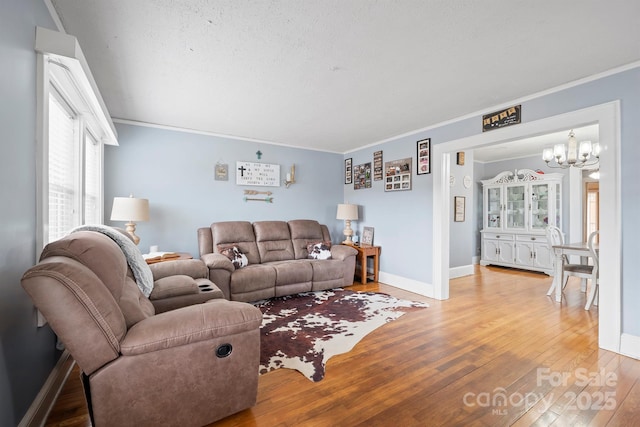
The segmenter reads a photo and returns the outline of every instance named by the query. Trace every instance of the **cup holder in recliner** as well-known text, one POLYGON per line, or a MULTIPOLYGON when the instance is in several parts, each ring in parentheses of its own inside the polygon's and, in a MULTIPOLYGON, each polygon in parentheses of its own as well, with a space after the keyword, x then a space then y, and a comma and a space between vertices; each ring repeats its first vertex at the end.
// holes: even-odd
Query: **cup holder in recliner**
POLYGON ((224 358, 228 356, 232 353, 232 345, 230 344, 221 344, 216 350, 216 356, 219 358, 224 358))

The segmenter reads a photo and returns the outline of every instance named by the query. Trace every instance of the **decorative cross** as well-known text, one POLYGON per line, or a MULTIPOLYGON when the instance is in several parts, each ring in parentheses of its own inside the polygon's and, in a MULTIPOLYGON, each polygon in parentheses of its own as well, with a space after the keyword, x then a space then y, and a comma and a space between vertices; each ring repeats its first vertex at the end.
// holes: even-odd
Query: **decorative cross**
POLYGON ((245 176, 244 175, 244 171, 247 170, 244 166, 242 166, 239 168, 238 169, 241 173, 241 177, 245 176))
POLYGON ((257 158, 257 159, 261 159, 262 153, 259 149, 255 154, 256 154, 257 158))

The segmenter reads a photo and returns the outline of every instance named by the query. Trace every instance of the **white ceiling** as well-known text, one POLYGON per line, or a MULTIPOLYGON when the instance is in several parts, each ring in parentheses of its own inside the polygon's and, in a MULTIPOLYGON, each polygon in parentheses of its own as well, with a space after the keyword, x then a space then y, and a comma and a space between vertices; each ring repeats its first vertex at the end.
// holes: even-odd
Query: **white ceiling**
POLYGON ((78 0, 51 0, 67 32, 78 38, 107 107, 114 118, 202 131, 287 145, 342 153, 472 113, 487 113, 516 99, 640 60, 640 0, 514 0, 510 1, 434 0, 78 0))
MULTIPOLYGON (((567 144, 570 130, 531 137, 515 141, 492 145, 487 147, 474 150, 474 161, 485 162, 489 162, 537 156, 542 157, 542 150, 560 143, 567 144)), ((587 141, 594 143, 599 142, 599 126, 596 124, 573 129, 576 138, 578 142, 587 141)))

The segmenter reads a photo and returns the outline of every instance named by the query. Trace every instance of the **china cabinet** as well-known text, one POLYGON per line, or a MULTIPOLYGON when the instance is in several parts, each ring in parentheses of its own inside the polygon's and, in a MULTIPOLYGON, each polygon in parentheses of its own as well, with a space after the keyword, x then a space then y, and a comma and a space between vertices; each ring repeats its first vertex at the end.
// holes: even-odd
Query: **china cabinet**
POLYGON ((552 273, 552 254, 548 247, 545 230, 548 225, 561 226, 562 179, 564 175, 556 173, 545 174, 528 169, 522 169, 513 171, 505 171, 490 179, 481 181, 483 185, 483 228, 481 232, 481 265, 492 264, 552 273))

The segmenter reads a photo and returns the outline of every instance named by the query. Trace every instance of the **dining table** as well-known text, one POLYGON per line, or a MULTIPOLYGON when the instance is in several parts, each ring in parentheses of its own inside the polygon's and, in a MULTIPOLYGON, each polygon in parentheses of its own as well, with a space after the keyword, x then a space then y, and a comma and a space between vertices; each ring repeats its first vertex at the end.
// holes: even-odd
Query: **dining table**
MULTIPOLYGON (((591 258, 591 253, 587 242, 574 242, 576 243, 571 243, 555 245, 552 246, 555 258, 554 269, 554 275, 552 284, 547 293, 550 297, 555 290, 555 298, 556 302, 562 302, 562 291, 563 269, 565 254, 567 257, 573 255, 580 256, 584 263, 589 258, 591 258)), ((598 251, 599 249, 598 244, 594 245, 594 250, 598 251)), ((583 279, 584 283, 586 283, 586 279, 583 279)), ((582 289, 586 289, 584 285, 582 289)))

